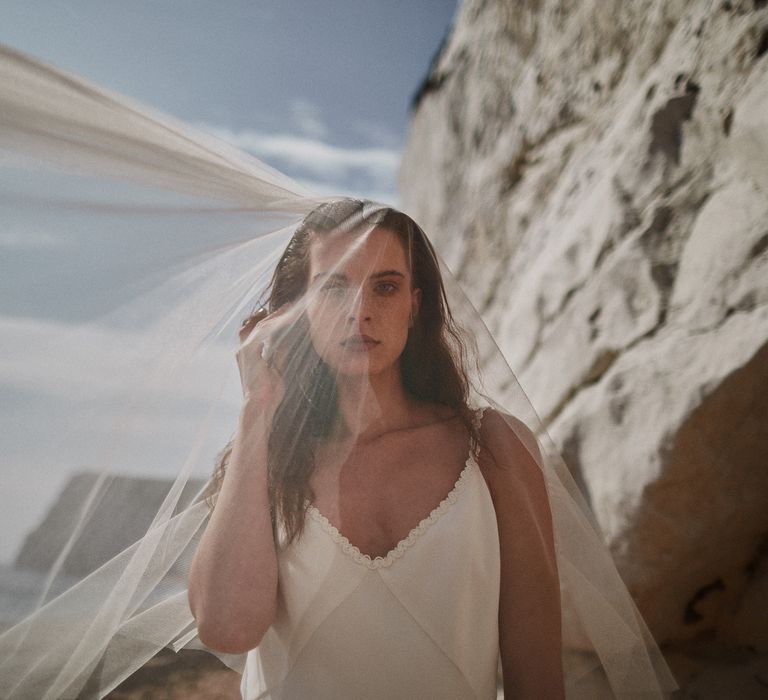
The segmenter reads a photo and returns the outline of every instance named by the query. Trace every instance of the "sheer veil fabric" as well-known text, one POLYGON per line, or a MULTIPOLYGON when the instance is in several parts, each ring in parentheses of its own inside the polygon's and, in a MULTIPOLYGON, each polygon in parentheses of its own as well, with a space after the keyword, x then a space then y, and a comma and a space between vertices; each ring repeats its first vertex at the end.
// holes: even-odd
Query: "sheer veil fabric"
MULTIPOLYGON (((33 602, 0 637, 0 698, 102 697, 162 649, 202 648, 187 599, 187 574, 196 547, 210 517, 206 480, 232 438, 242 395, 235 359, 240 322, 264 304, 273 312, 281 298, 270 281, 290 240, 308 214, 341 199, 318 197, 258 160, 187 125, 8 47, 0 47, 0 207, 6 224, 20 231, 46 231, 61 262, 55 279, 41 281, 62 293, 69 289, 92 289, 92 306, 75 323, 48 323, 43 330, 29 318, 6 319, 7 328, 28 345, 3 348, 4 380, 21 392, 29 377, 12 373, 23 353, 34 364, 37 389, 57 399, 48 413, 26 413, 20 401, 17 424, 23 427, 5 468, 20 470, 51 453, 61 455, 61 464, 42 463, 28 485, 12 493, 34 499, 39 480, 47 481, 56 469, 75 469, 78 463, 92 466, 60 504, 55 531, 34 544, 34 561, 47 572, 33 602), (121 278, 119 268, 102 269, 103 246, 117 245, 126 258, 145 265, 142 279, 121 278)), ((462 394, 468 416, 473 408, 489 406, 503 417, 511 434, 528 446, 546 485, 551 509, 562 611, 563 661, 568 697, 663 698, 678 686, 611 560, 597 523, 509 365, 450 271, 428 246, 419 255, 434 255, 455 327, 442 335, 445 351, 467 375, 462 394), (503 398, 487 387, 504 387, 503 398)), ((349 450, 341 438, 336 452, 322 455, 311 448, 327 438, 343 395, 347 421, 361 416, 376 403, 365 374, 376 360, 376 353, 339 345, 340 320, 350 305, 390 303, 397 279, 358 289, 349 280, 378 271, 377 225, 385 227, 388 208, 370 201, 355 206, 351 219, 331 222, 326 244, 344 240, 344 252, 327 259, 319 283, 306 283, 298 295, 286 299, 285 319, 261 353, 273 373, 277 364, 284 392, 273 414, 274 433, 264 444, 272 472, 298 488, 283 493, 281 504, 302 504, 310 492, 300 489, 313 474, 322 472, 338 486, 338 470, 349 450)), ((414 387, 435 371, 433 359, 419 354, 411 334, 396 338, 407 350, 414 387)), ((422 299, 413 334, 426 332, 422 314, 441 303, 438 298, 422 299)), ((241 672, 245 656, 217 654, 226 664, 241 672)), ((280 529, 283 511, 274 508, 273 523, 280 529)), ((19 281, 19 295, 32 288, 19 281)), ((69 476, 56 471, 59 485, 69 476)))

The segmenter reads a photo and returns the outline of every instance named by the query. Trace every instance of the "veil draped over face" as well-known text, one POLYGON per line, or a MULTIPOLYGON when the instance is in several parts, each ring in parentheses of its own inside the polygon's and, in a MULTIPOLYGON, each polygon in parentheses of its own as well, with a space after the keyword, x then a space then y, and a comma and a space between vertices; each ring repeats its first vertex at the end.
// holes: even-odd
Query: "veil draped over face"
MULTIPOLYGON (((0 234, 13 273, 0 286, 16 312, 4 316, 0 367, 5 397, 4 488, 0 496, 6 559, 11 556, 19 594, 4 608, 0 641, 0 698, 102 697, 162 649, 202 648, 187 598, 189 568, 216 498, 215 465, 227 469, 243 396, 243 373, 235 360, 241 323, 259 309, 282 310, 282 324, 257 323, 249 340, 262 377, 281 378, 268 396, 274 429, 261 445, 269 466, 270 517, 277 539, 288 534, 307 501, 322 492, 328 513, 340 508, 339 471, 350 448, 343 429, 376 415, 376 389, 368 374, 400 357, 404 383, 410 400, 455 409, 457 437, 472 432, 468 409, 490 405, 527 449, 543 477, 551 510, 562 616, 563 662, 568 697, 664 697, 676 684, 615 567, 595 521, 554 444, 482 320, 420 230, 382 205, 313 196, 292 180, 245 153, 173 119, 7 47, 0 47, 0 234), (375 352, 347 343, 348 320, 367 303, 386 319, 375 352), (384 260, 411 274, 411 282, 396 275, 368 281, 384 260), (397 228, 398 244, 388 248, 374 230, 397 228), (312 212, 312 226, 302 240, 302 221, 312 212), (322 254, 310 255, 307 245, 316 239, 322 254), (420 302, 413 307, 413 288, 422 289, 420 302), (308 270, 321 272, 318 282, 307 278, 308 270), (320 451, 331 439, 337 450, 320 451)), ((241 671, 244 655, 216 654, 231 667, 241 671)))

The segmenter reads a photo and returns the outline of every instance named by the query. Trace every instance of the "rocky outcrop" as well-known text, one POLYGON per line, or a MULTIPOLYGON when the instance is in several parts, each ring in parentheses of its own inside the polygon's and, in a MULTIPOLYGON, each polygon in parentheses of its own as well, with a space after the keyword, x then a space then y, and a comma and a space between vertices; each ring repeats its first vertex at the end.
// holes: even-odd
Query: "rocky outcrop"
MULTIPOLYGON (((417 98, 400 177, 403 206, 423 225, 481 313, 593 507, 620 570, 659 641, 676 646, 687 660, 707 657, 683 650, 705 638, 733 650, 768 652, 768 468, 768 9, 768 3, 659 0, 565 3, 558 0, 466 0, 417 98)), ((701 670, 693 663, 684 673, 692 678, 701 670)))
POLYGON ((207 652, 184 649, 177 653, 166 650, 162 651, 105 697, 106 700, 206 700, 241 700, 240 687, 241 676, 224 665, 218 658, 207 652))
MULTIPOLYGON (((28 535, 15 561, 16 569, 49 572, 59 556, 63 556, 60 572, 68 576, 84 577, 140 539, 151 525, 172 488, 173 482, 169 480, 112 475, 100 475, 90 472, 83 472, 73 476, 65 486, 39 526, 28 535), (131 518, 115 517, 125 512, 131 512, 131 518)), ((202 489, 203 481, 190 479, 182 490, 175 508, 176 512, 192 501, 202 489)))

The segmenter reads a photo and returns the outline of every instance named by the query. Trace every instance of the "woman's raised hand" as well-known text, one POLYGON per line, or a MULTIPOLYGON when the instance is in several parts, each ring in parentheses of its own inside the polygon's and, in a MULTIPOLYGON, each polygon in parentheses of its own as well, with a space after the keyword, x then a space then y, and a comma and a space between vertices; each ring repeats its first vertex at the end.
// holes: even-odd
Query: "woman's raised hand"
POLYGON ((255 403, 272 414, 284 395, 285 388, 280 368, 284 366, 284 360, 274 346, 276 336, 294 320, 294 314, 290 313, 292 304, 285 304, 271 314, 262 308, 246 320, 239 331, 240 343, 236 355, 244 398, 255 403))

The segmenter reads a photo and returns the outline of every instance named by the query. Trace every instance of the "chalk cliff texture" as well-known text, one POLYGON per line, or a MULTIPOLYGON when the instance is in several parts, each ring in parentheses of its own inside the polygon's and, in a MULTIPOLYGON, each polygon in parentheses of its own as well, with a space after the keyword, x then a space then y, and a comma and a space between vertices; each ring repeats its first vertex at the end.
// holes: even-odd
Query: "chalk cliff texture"
MULTIPOLYGON (((657 1, 466 0, 417 97, 401 172, 403 205, 426 228, 483 316, 592 505, 623 576, 659 641, 685 646, 687 660, 715 655, 718 663, 754 663, 737 650, 768 652, 768 2, 657 1)), ((681 667, 690 683, 714 690, 713 661, 681 667)))

